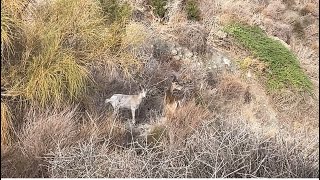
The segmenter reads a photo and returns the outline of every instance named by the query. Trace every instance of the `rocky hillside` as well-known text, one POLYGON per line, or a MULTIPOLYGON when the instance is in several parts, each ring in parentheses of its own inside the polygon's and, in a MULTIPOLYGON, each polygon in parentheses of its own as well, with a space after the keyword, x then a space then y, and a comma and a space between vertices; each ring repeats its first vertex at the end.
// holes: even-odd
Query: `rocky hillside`
POLYGON ((156 178, 231 177, 319 177, 319 1, 311 0, 158 0, 18 0, 1 0, 1 177, 59 177, 88 178, 101 177, 133 178, 146 177, 156 178), (111 104, 105 101, 115 94, 138 95, 144 89, 148 91, 135 113, 136 124, 131 123, 132 115, 130 109, 122 109, 115 115, 111 104), (169 92, 172 82, 179 84, 182 88, 169 92), (168 96, 174 103, 168 106, 168 96), (168 115, 168 107, 172 113, 168 115))

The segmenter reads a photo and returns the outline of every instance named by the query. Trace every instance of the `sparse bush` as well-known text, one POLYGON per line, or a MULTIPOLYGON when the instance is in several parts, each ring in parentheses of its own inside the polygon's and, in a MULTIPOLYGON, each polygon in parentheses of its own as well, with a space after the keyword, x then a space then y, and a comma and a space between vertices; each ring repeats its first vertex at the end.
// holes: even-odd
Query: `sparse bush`
POLYGON ((155 9, 153 10, 156 15, 161 18, 163 18, 165 16, 166 12, 167 11, 165 7, 167 4, 167 0, 149 0, 149 4, 155 9))
POLYGON ((184 142, 193 132, 202 122, 203 121, 209 118, 210 114, 207 109, 202 107, 203 106, 198 106, 193 102, 191 101, 184 105, 176 111, 175 116, 171 119, 168 120, 169 131, 170 139, 176 145, 184 142))
POLYGON ((228 101, 238 99, 244 94, 245 90, 244 84, 239 80, 241 79, 236 79, 235 77, 231 76, 224 76, 220 81, 217 86, 217 95, 220 96, 221 99, 228 101))
POLYGON ((264 14, 266 16, 270 17, 275 20, 280 20, 282 18, 282 14, 285 12, 286 8, 285 4, 284 4, 280 1, 272 1, 264 10, 263 8, 262 14, 264 14))
POLYGON ((196 53, 202 54, 206 52, 207 39, 208 33, 206 29, 201 25, 197 23, 182 23, 174 30, 174 34, 177 36, 177 40, 180 45, 186 47, 193 52, 198 52, 196 53))
POLYGON ((309 13, 313 15, 314 16, 319 16, 319 12, 318 11, 319 7, 319 3, 318 6, 316 3, 310 2, 308 3, 307 3, 301 8, 299 12, 300 14, 300 15, 304 16, 309 14, 309 13))
POLYGON ((159 146, 161 142, 165 142, 169 138, 168 129, 166 126, 159 124, 161 125, 153 125, 152 129, 148 133, 146 137, 146 143, 148 147, 155 147, 159 146))
POLYGON ((288 9, 290 9, 296 4, 294 0, 282 0, 282 2, 286 5, 288 9))
POLYGON ((30 110, 26 117, 26 121, 23 125, 22 130, 18 134, 18 141, 5 152, 1 157, 1 177, 48 177, 48 173, 44 159, 47 153, 53 150, 57 147, 64 147, 74 143, 73 141, 76 135, 75 113, 74 109, 66 109, 60 112, 54 111, 49 111, 40 113, 35 110, 30 110))
POLYGON ((302 39, 305 35, 304 29, 301 23, 302 22, 296 21, 293 23, 293 31, 297 37, 301 38, 302 39))
POLYGON ((187 16, 189 20, 194 20, 199 21, 201 17, 200 16, 200 10, 198 6, 198 2, 195 0, 188 0, 186 3, 186 8, 187 16))
POLYGON ((256 27, 245 26, 245 25, 234 24, 226 27, 225 30, 232 35, 243 45, 247 48, 252 51, 253 54, 263 61, 266 62, 269 68, 270 72, 267 76, 267 86, 269 90, 273 91, 278 90, 282 88, 289 88, 300 91, 305 90, 310 91, 312 88, 312 84, 310 80, 304 73, 299 64, 297 57, 280 42, 272 39, 267 36, 260 28, 256 27))
MULTIPOLYGON (((251 132, 248 124, 238 118, 228 119, 218 119, 213 120, 207 120, 200 122, 198 127, 185 139, 185 145, 181 146, 171 147, 159 145, 155 147, 146 147, 142 145, 135 148, 133 147, 120 151, 111 151, 106 144, 100 144, 94 141, 77 144, 71 147, 58 147, 50 153, 51 158, 46 160, 49 166, 50 177, 112 177, 123 178, 127 177, 136 178, 140 177, 165 178, 178 178, 176 177, 193 178, 235 177, 318 177, 317 167, 319 162, 318 150, 313 146, 317 144, 318 139, 310 139, 307 143, 309 148, 313 149, 313 151, 304 151, 305 146, 303 141, 288 142, 284 137, 277 136, 272 138, 266 138, 260 134, 254 134, 251 132), (83 165, 84 160, 87 163, 83 165)), ((301 136, 296 133, 296 137, 301 136)))

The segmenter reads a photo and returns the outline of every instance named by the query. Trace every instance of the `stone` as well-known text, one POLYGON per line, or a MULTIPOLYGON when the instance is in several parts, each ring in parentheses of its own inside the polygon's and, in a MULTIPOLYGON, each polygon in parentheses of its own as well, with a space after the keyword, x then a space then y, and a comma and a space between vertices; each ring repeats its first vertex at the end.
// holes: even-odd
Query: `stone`
POLYGON ((174 58, 172 59, 176 60, 180 60, 182 58, 180 56, 176 55, 172 57, 174 58))
POLYGON ((174 48, 171 52, 172 55, 176 56, 178 53, 179 52, 175 49, 174 48))
POLYGON ((185 57, 190 58, 193 56, 193 53, 189 51, 188 51, 185 53, 185 57))
POLYGON ((231 63, 230 60, 225 57, 223 57, 223 63, 228 66, 230 66, 231 63))
POLYGON ((253 77, 252 76, 250 69, 247 73, 247 77, 249 78, 253 77))
POLYGON ((227 35, 228 34, 220 30, 218 30, 215 35, 220 39, 222 39, 226 37, 227 35))

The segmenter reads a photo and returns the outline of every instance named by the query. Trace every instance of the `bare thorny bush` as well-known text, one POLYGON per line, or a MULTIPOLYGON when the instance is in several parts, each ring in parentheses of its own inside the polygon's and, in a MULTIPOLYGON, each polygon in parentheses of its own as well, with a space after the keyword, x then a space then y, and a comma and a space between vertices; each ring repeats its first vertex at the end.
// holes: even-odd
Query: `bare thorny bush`
POLYGON ((74 107, 58 112, 49 111, 45 113, 30 111, 25 123, 23 129, 19 135, 19 141, 15 146, 7 147, 2 147, 1 161, 2 167, 2 177, 84 177, 88 178, 97 177, 152 177, 156 178, 163 177, 318 177, 318 165, 319 161, 317 145, 319 140, 318 136, 311 138, 303 131, 298 131, 293 134, 283 130, 270 137, 266 137, 261 131, 253 132, 246 120, 234 113, 226 117, 223 113, 211 112, 193 102, 188 102, 185 106, 178 110, 176 117, 171 122, 153 124, 153 128, 148 136, 140 136, 117 119, 108 119, 87 114, 86 118, 81 118, 74 107), (174 145, 168 142, 174 136, 174 145))
MULTIPOLYGON (((150 147, 143 143, 143 139, 135 140, 139 145, 118 148, 114 149, 111 145, 113 141, 109 138, 109 133, 100 136, 104 141, 98 140, 97 133, 106 127, 97 126, 82 138, 77 137, 78 141, 74 141, 75 136, 70 135, 70 131, 63 133, 66 135, 57 136, 55 141, 51 142, 49 137, 45 139, 38 139, 33 135, 34 142, 28 141, 29 146, 19 148, 25 151, 31 144, 39 144, 44 143, 47 145, 54 143, 42 156, 33 158, 38 159, 39 167, 46 169, 42 173, 50 177, 129 177, 133 178, 138 177, 238 177, 318 177, 318 150, 306 151, 299 149, 303 146, 304 136, 302 132, 295 135, 296 141, 290 143, 283 138, 286 136, 280 133, 271 138, 266 138, 262 135, 258 133, 252 133, 243 119, 235 117, 232 119, 224 119, 218 113, 210 119, 202 119, 197 126, 187 133, 183 143, 172 146, 167 144, 165 138, 155 146, 150 147)), ((318 138, 308 140, 309 146, 313 146, 317 144, 318 138)), ((194 118, 200 116, 191 114, 187 119, 194 118)), ((22 156, 19 162, 22 161, 29 156, 22 156)), ((49 125, 49 121, 44 121, 44 126, 49 125)), ((39 150, 40 146, 36 146, 32 148, 39 150)), ((21 140, 27 143, 27 138, 21 140)), ((76 127, 71 125, 71 130, 76 127)), ((93 123, 99 122, 95 119, 93 123)), ((28 165, 24 167, 28 170, 28 165)), ((72 120, 67 118, 68 121, 72 120)))

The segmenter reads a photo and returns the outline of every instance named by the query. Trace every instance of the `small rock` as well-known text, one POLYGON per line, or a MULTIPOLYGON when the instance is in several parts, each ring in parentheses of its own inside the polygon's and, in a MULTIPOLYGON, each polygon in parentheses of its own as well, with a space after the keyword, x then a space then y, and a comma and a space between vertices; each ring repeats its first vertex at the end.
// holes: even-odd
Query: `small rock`
POLYGON ((224 57, 223 60, 224 64, 228 66, 230 66, 230 62, 231 64, 230 60, 224 57))
POLYGON ((176 56, 178 53, 179 52, 175 49, 174 48, 171 52, 172 55, 176 56))
POLYGON ((278 41, 286 47, 287 49, 291 50, 291 46, 281 39, 275 36, 270 36, 271 38, 277 41, 278 41))
POLYGON ((228 35, 226 33, 220 30, 218 31, 217 31, 215 35, 220 39, 222 39, 226 37, 228 35))
POLYGON ((174 58, 172 59, 176 60, 180 60, 181 58, 181 57, 176 55, 172 57, 174 58))
POLYGON ((193 53, 189 51, 185 53, 185 57, 190 58, 193 56, 193 53))
POLYGON ((250 69, 247 73, 247 77, 249 78, 253 77, 252 76, 250 69))

